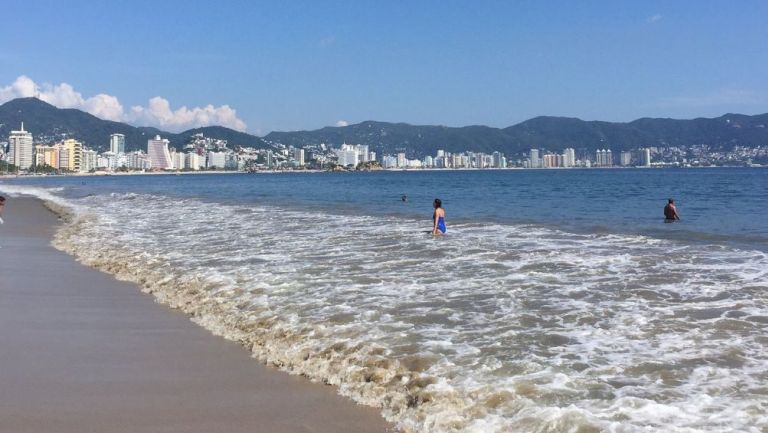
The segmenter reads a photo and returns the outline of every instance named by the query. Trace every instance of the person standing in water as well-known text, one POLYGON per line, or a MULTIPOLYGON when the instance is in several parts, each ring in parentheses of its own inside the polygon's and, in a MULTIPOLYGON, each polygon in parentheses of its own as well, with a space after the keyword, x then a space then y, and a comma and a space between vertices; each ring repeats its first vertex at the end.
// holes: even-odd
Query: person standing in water
POLYGON ((674 203, 674 200, 670 198, 667 205, 664 207, 664 211, 665 221, 667 223, 675 222, 681 220, 677 212, 676 207, 674 203))
POLYGON ((447 230, 445 222, 445 212, 442 207, 442 203, 440 199, 436 198, 433 203, 434 210, 433 217, 433 226, 432 235, 440 235, 444 234, 447 230))

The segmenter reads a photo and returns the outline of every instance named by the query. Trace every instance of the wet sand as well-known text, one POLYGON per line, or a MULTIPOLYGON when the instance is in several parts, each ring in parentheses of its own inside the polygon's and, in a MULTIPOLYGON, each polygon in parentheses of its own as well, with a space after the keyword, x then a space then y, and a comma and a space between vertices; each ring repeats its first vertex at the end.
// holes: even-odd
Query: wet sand
POLYGON ((185 315, 154 302, 152 296, 141 293, 138 287, 77 263, 73 258, 49 246, 58 219, 34 198, 9 198, 4 215, 5 224, 0 226, 0 432, 132 432, 378 432, 393 431, 392 426, 383 420, 376 409, 360 406, 336 394, 335 389, 274 370, 252 359, 245 348, 211 334, 191 322, 185 315))

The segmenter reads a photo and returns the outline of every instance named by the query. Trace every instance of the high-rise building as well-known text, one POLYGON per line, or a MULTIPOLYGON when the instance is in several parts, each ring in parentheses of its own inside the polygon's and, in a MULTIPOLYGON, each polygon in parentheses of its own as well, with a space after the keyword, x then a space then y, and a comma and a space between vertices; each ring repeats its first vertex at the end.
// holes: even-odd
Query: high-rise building
POLYGON ((402 153, 402 152, 397 154, 397 166, 398 168, 402 168, 407 167, 407 161, 405 153, 402 153))
POLYGON ((339 165, 344 166, 351 166, 355 167, 362 162, 367 162, 369 157, 367 145, 352 145, 344 143, 339 149, 335 150, 339 165))
POLYGON ((59 168, 65 170, 76 173, 82 171, 83 148, 83 144, 75 139, 67 139, 62 142, 59 154, 59 168))
POLYGON ((494 151, 492 155, 493 163, 493 167, 496 168, 502 168, 502 162, 503 154, 497 151, 494 151))
POLYGON ((397 158, 393 156, 389 155, 384 155, 382 159, 382 166, 385 168, 395 168, 397 165, 397 158))
POLYGON ((98 166, 108 168, 113 170, 119 167, 118 155, 110 151, 109 152, 105 152, 101 154, 100 161, 98 162, 98 166))
POLYGON ((554 168, 559 166, 558 163, 558 155, 552 153, 548 153, 542 156, 542 167, 545 168, 554 168))
POLYGON ((620 155, 620 165, 623 166, 627 166, 631 165, 632 159, 632 153, 629 151, 622 151, 620 155))
POLYGON ((59 152, 61 147, 57 145, 55 146, 49 146, 39 145, 35 147, 35 154, 36 164, 38 167, 43 166, 49 166, 55 168, 59 168, 59 152))
POLYGON ((563 159, 563 167, 573 167, 576 165, 575 150, 572 148, 566 148, 565 150, 564 148, 563 159))
POLYGON ((24 126, 22 121, 20 130, 16 131, 11 131, 9 138, 9 152, 7 162, 14 165, 19 169, 27 170, 31 168, 34 162, 34 153, 33 138, 31 133, 24 130, 24 126))
POLYGON ((541 167, 541 163, 539 155, 539 149, 530 149, 529 160, 530 158, 530 168, 537 168, 541 167))
POLYGON ((305 152, 303 148, 298 148, 294 150, 294 159, 297 165, 300 166, 304 166, 305 164, 305 152))
POLYGON ((609 167, 613 166, 613 158, 612 151, 608 149, 597 149, 596 154, 595 167, 609 167))
POLYGON ((97 152, 94 150, 82 150, 82 155, 80 171, 85 172, 89 172, 96 169, 98 164, 97 156, 97 152))
POLYGON ((223 170, 226 166, 226 152, 208 152, 207 157, 207 168, 211 169, 212 168, 223 170))
POLYGON ((117 134, 110 134, 110 152, 116 154, 125 153, 125 136, 122 134, 117 134))
POLYGON ((173 168, 173 162, 168 148, 169 140, 163 139, 157 134, 154 139, 148 140, 147 147, 147 152, 150 162, 150 169, 156 169, 165 170, 173 168))
POLYGON ((180 152, 171 152, 172 162, 173 160, 173 166, 175 170, 182 170, 186 168, 186 156, 184 153, 180 152))
POLYGON ((194 170, 199 170, 201 166, 201 157, 197 153, 193 152, 189 152, 186 156, 185 167, 194 170))
POLYGON ((148 155, 139 150, 127 154, 127 167, 132 169, 145 170, 151 168, 151 163, 150 159, 148 155))
POLYGON ((642 156, 641 160, 641 164, 645 167, 650 167, 651 165, 651 156, 650 149, 646 148, 642 150, 641 155, 642 156))

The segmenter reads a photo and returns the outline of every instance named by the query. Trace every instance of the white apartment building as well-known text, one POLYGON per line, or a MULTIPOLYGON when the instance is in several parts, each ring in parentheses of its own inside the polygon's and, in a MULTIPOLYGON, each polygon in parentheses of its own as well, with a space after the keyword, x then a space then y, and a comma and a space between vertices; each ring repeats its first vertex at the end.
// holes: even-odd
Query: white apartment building
POLYGON ((171 155, 171 159, 173 164, 173 168, 176 170, 180 170, 186 168, 185 166, 186 160, 186 156, 184 153, 175 151, 170 153, 171 155))
POLYGON ((186 154, 186 162, 185 167, 194 170, 199 170, 202 166, 202 158, 198 154, 194 152, 189 152, 191 153, 186 154))
POLYGON ((399 168, 403 168, 407 166, 407 161, 405 153, 398 153, 397 156, 397 167, 399 168))
POLYGON ((226 167, 226 152, 208 152, 207 157, 207 168, 212 169, 210 168, 223 169, 226 167))
POLYGON ((576 165, 575 150, 572 148, 566 148, 565 150, 564 148, 563 159, 563 167, 573 167, 576 165))
POLYGON ((622 151, 620 155, 620 165, 623 166, 627 166, 631 165, 632 159, 632 153, 629 151, 622 151))
POLYGON ((82 152, 81 168, 80 169, 81 172, 89 172, 96 169, 98 165, 97 154, 96 150, 88 150, 84 149, 82 152))
POLYGON ((142 170, 151 169, 151 164, 150 159, 148 155, 140 151, 130 152, 131 153, 126 154, 127 158, 127 167, 131 169, 142 170))
POLYGON ((650 149, 646 148, 642 150, 641 155, 642 156, 641 161, 642 166, 646 167, 650 167, 651 165, 651 156, 650 149))
POLYGON ((122 134, 110 134, 110 152, 117 155, 121 153, 125 153, 125 136, 122 134))
POLYGON ((9 138, 9 153, 7 162, 14 165, 20 169, 27 170, 31 168, 34 162, 34 153, 33 138, 31 133, 24 130, 24 126, 22 121, 20 130, 16 131, 11 131, 9 138))
POLYGON ((298 149, 294 149, 294 159, 295 163, 299 166, 304 166, 305 164, 305 152, 303 148, 296 148, 298 149))
POLYGON ((358 152, 354 146, 344 144, 340 149, 336 150, 336 154, 338 159, 338 164, 342 166, 350 166, 356 167, 360 161, 358 152))
POLYGON ((539 155, 539 149, 530 149, 529 155, 530 163, 530 168, 539 168, 542 166, 541 161, 539 155))

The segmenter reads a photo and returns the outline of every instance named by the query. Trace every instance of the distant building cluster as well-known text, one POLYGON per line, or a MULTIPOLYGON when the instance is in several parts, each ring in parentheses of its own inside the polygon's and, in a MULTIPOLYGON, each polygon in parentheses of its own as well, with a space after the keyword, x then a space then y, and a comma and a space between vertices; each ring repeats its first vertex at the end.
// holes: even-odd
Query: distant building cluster
POLYGON ((62 173, 85 173, 97 171, 144 171, 213 169, 228 170, 242 169, 245 159, 240 159, 235 152, 226 148, 226 140, 207 140, 200 134, 194 136, 192 142, 185 147, 186 152, 179 152, 169 146, 169 141, 158 136, 147 140, 146 151, 140 150, 126 152, 126 143, 124 134, 110 134, 109 150, 100 154, 75 139, 65 139, 53 144, 34 144, 32 133, 25 130, 22 122, 21 128, 11 132, 7 142, 0 147, 4 149, 7 143, 7 152, 0 154, 3 161, 21 171, 55 172, 62 173))
POLYGON ((466 151, 456 153, 438 149, 435 154, 418 158, 408 157, 405 149, 395 154, 384 154, 380 156, 367 145, 343 143, 338 149, 329 144, 311 144, 299 147, 275 142, 266 142, 269 148, 265 149, 237 146, 231 148, 226 140, 206 137, 201 133, 193 135, 179 151, 170 145, 170 141, 158 135, 147 140, 145 148, 126 152, 126 136, 118 133, 110 134, 108 150, 101 153, 72 138, 35 145, 31 132, 25 130, 22 122, 20 129, 11 131, 7 142, 0 142, 0 159, 7 172, 9 165, 19 171, 36 172, 76 173, 130 171, 172 171, 223 170, 254 171, 267 170, 342 169, 487 169, 528 168, 533 169, 688 166, 739 165, 755 165, 768 163, 768 146, 748 147, 737 146, 728 151, 712 149, 705 145, 687 147, 681 146, 651 146, 634 150, 623 150, 617 153, 608 147, 591 151, 566 148, 560 153, 535 148, 510 158, 498 151, 490 153, 466 151))
POLYGON ((438 150, 434 156, 428 155, 421 159, 408 159, 405 152, 401 152, 394 155, 383 155, 381 163, 382 167, 393 169, 411 169, 415 168, 434 169, 452 169, 475 168, 481 169, 496 168, 507 168, 507 158, 500 152, 494 152, 490 154, 478 152, 464 152, 454 153, 443 150, 438 150))
POLYGON ((369 152, 369 145, 352 145, 344 143, 339 149, 334 150, 337 160, 338 165, 346 167, 346 166, 357 167, 358 164, 376 160, 376 156, 375 152, 369 152))
MULTIPOLYGON (((617 165, 614 153, 611 149, 597 149, 592 159, 589 155, 585 155, 581 158, 577 158, 575 149, 571 148, 565 148, 562 153, 557 153, 547 152, 541 156, 540 149, 530 149, 526 159, 521 160, 517 166, 524 168, 571 168, 575 167, 588 168, 594 167, 601 168, 613 167, 617 165)), ((651 167, 651 162, 650 149, 641 149, 637 156, 632 152, 628 151, 622 151, 619 156, 618 165, 623 167, 638 166, 651 167)))

